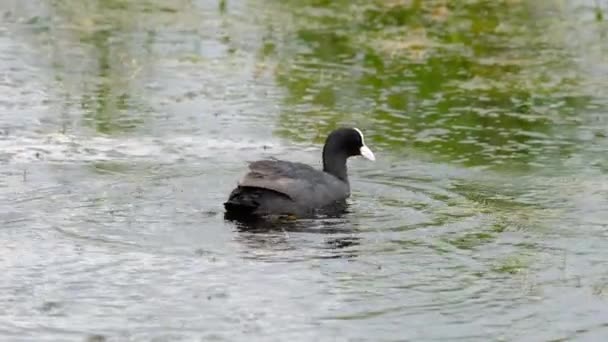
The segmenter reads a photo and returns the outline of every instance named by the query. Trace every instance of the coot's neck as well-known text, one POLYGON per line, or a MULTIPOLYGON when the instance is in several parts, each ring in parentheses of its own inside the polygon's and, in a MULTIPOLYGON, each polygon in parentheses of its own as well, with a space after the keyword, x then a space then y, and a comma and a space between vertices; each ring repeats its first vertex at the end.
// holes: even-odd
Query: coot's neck
POLYGON ((323 149, 323 171, 333 175, 343 181, 348 183, 347 169, 347 163, 348 155, 342 151, 335 147, 331 143, 325 145, 323 149))

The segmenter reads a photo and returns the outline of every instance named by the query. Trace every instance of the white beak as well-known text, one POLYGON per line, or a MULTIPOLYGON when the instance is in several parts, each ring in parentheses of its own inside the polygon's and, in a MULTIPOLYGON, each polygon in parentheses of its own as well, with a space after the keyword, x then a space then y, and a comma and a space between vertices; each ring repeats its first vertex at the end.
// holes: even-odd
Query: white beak
POLYGON ((375 161, 375 157, 372 151, 365 145, 363 145, 360 149, 360 154, 365 158, 372 161, 375 161))

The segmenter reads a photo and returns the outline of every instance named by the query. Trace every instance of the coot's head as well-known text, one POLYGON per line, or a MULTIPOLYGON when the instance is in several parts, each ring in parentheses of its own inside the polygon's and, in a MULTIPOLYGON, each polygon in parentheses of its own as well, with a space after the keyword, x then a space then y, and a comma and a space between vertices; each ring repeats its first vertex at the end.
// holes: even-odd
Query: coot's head
POLYGON ((335 176, 348 184, 347 168, 346 163, 348 158, 352 156, 356 156, 360 155, 369 160, 375 161, 375 157, 373 153, 365 144, 362 132, 356 128, 339 128, 330 133, 326 140, 323 150, 323 170, 335 176))
POLYGON ((375 157, 373 153, 365 144, 364 137, 361 131, 356 128, 339 128, 330 133, 326 140, 323 153, 324 158, 348 157, 360 155, 369 160, 374 161, 375 157))

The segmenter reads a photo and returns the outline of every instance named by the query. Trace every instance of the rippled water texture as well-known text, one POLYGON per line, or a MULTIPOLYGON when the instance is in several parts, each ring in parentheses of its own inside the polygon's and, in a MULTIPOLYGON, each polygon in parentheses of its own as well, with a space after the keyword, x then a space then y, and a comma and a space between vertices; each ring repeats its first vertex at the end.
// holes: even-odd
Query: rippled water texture
POLYGON ((437 340, 496 341, 603 340, 608 334, 608 269, 608 115, 608 48, 606 44, 608 1, 556 0, 439 1, 351 0, 323 1, 188 0, 4 1, 0 4, 0 262, 0 341, 342 341, 437 340), (333 127, 352 123, 363 130, 379 161, 351 160, 350 170, 353 192, 348 213, 341 218, 284 222, 253 229, 224 221, 222 203, 251 159, 273 156, 319 165, 322 140, 333 127))

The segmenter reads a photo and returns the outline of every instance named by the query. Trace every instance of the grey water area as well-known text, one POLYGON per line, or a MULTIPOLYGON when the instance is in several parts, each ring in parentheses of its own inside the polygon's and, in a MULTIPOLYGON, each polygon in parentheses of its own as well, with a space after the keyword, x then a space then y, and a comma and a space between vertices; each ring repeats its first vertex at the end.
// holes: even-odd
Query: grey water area
MULTIPOLYGON (((471 165, 418 148, 382 119, 369 114, 364 99, 347 96, 349 117, 338 117, 330 110, 308 120, 304 113, 317 110, 313 103, 287 101, 289 90, 276 74, 295 53, 306 57, 310 48, 279 34, 297 29, 289 18, 291 2, 255 1, 143 1, 137 7, 123 1, 4 1, 0 5, 0 326, 1 341, 517 341, 604 340, 608 334, 608 188, 607 70, 605 25, 594 25, 593 1, 558 2, 563 31, 549 27, 572 59, 574 73, 581 84, 579 95, 590 101, 571 118, 554 120, 544 132, 501 130, 499 123, 489 135, 523 134, 532 159, 520 168, 502 167, 500 156, 487 149, 484 161, 471 165), (222 203, 246 168, 246 161, 273 156, 319 166, 323 136, 331 126, 341 122, 359 125, 378 160, 374 164, 359 158, 349 162, 352 193, 347 214, 338 218, 290 221, 270 229, 252 229, 223 219, 222 203), (568 149, 567 155, 556 152, 556 147, 568 149), (268 39, 276 42, 266 49, 268 39)), ((440 139, 459 127, 438 128, 429 120, 424 139, 440 139)), ((292 69, 321 77, 316 64, 325 62, 311 57, 292 69)), ((313 8, 311 16, 331 16, 330 10, 313 8)), ((343 66, 326 64, 321 67, 343 70, 343 66)))

